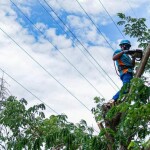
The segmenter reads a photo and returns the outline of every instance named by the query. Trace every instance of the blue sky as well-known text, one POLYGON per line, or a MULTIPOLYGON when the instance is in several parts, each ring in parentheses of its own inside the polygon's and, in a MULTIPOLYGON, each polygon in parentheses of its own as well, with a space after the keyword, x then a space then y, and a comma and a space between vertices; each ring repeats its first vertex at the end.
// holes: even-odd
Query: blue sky
MULTIPOLYGON (((64 25, 60 20, 58 17, 60 17, 62 20, 76 36, 80 39, 80 32, 78 32, 79 28, 73 27, 69 24, 71 24, 69 19, 68 21, 68 16, 72 16, 77 17, 81 19, 80 21, 83 19, 87 19, 91 22, 88 17, 84 12, 81 7, 77 4, 78 6, 80 11, 78 11, 74 12, 65 10, 63 7, 61 9, 61 3, 59 4, 60 3, 56 4, 59 5, 60 9, 56 9, 52 6, 51 2, 46 1, 42 0, 44 1, 34 1, 30 4, 22 3, 17 4, 16 1, 12 1, 16 4, 11 3, 11 6, 18 16, 18 20, 22 25, 23 27, 27 27, 29 32, 35 36, 35 38, 38 38, 39 34, 38 33, 33 26, 18 9, 17 7, 20 7, 20 9, 34 24, 39 23, 39 22, 44 24, 45 25, 49 28, 53 28, 57 29, 55 31, 57 35, 61 35, 65 34, 68 39, 69 38, 74 39, 72 35, 68 30, 68 29, 65 30, 66 27, 64 25), (64 33, 63 29, 66 31, 67 34, 64 33), (55 13, 51 10, 51 8, 53 9, 55 13), (55 14, 56 12, 57 16, 55 14)), ((107 3, 106 5, 101 1, 101 3, 97 3, 99 4, 98 8, 103 10, 102 12, 90 15, 90 12, 89 15, 91 17, 93 21, 95 16, 97 20, 98 21, 94 21, 100 32, 105 36, 105 35, 111 39, 110 44, 112 42, 116 42, 117 40, 118 39, 123 38, 116 26, 112 21, 110 17, 111 16, 115 23, 117 24, 118 20, 119 22, 119 17, 117 17, 117 12, 115 15, 110 13, 107 7, 107 3), (111 15, 109 17, 107 13, 107 11, 111 15), (102 3, 103 4, 104 8, 100 8, 103 6, 100 4, 102 3), (99 13, 101 19, 98 18, 99 13)), ((149 7, 146 2, 141 4, 139 8, 139 6, 136 6, 134 10, 131 2, 130 1, 126 2, 127 3, 125 7, 129 7, 126 11, 122 11, 123 14, 124 13, 133 17, 136 17, 138 13, 138 17, 146 17, 142 10, 141 10, 139 14, 139 9, 140 9, 149 7)), ((86 42, 90 45, 96 45, 93 41, 88 41, 86 42)), ((86 27, 85 29, 83 28, 80 30, 85 30, 85 32, 91 28, 86 27)), ((86 1, 79 0, 79 4, 80 2, 81 6, 83 2, 89 2, 85 0, 86 1)), ((121 30, 120 31, 124 29, 121 25, 117 27, 121 30)), ((127 35, 126 38, 130 38, 127 35)), ((77 3, 76 0, 73 2, 77 3)), ((86 9, 84 10, 88 13, 86 9)), ((124 2, 121 3, 124 5, 124 2)))
MULTIPOLYGON (((41 1, 42 7, 39 2, 35 3, 33 3, 30 7, 30 16, 28 16, 28 13, 24 13, 24 10, 23 13, 35 24, 38 22, 40 22, 44 24, 49 28, 55 28, 58 35, 63 34, 64 34, 64 31, 61 29, 65 29, 65 27, 59 19, 59 16, 62 20, 77 37, 80 38, 80 37, 78 34, 78 30, 81 30, 79 29, 71 26, 69 21, 67 19, 68 16, 73 16, 78 17, 81 19, 80 22, 83 18, 84 19, 90 20, 84 12, 81 14, 78 12, 73 12, 75 13, 69 12, 68 12, 64 9, 62 9, 59 13, 58 10, 53 9, 55 12, 56 13, 58 12, 58 17, 54 14, 51 9, 50 7, 52 7, 50 3, 49 2, 49 7, 43 0, 43 4, 41 1), (53 18, 50 16, 51 14, 53 17, 53 18), (62 28, 59 27, 61 26, 62 28), (32 6, 32 10, 31 8, 32 6)), ((117 39, 122 37, 121 35, 114 24, 109 17, 105 11, 101 16, 101 19, 105 22, 107 19, 108 23, 102 24, 101 25, 101 20, 96 22, 96 24, 98 28, 102 33, 103 34, 110 38, 114 43, 117 39)), ((38 36, 36 31, 33 26, 24 16, 12 2, 12 8, 14 9, 18 16, 18 20, 24 27, 28 27, 28 30, 33 32, 31 33, 36 35, 34 36, 36 37, 38 36)), ((71 33, 70 33, 67 28, 66 33, 67 31, 67 37, 70 38, 72 37, 71 33)), ((118 19, 116 16, 114 17, 112 17, 117 24, 118 19)), ((92 44, 95 45, 94 42, 90 42, 89 40, 88 44, 92 44)), ((84 28, 86 29, 81 29, 82 31, 84 30, 88 30, 88 27, 84 28)), ((20 6, 27 7, 29 6, 23 5, 20 6)), ((92 18, 93 17, 94 19, 93 15, 89 16, 92 18)), ((121 31, 121 27, 119 27, 120 29, 121 31)))
MULTIPOLYGON (((93 99, 96 95, 102 97, 97 91, 101 93, 107 101, 113 96, 117 90, 116 84, 121 88, 121 83, 115 71, 112 59, 113 51, 107 42, 107 40, 114 49, 118 48, 119 41, 123 38, 105 11, 100 4, 98 0, 78 0, 82 6, 94 21, 99 30, 103 33, 103 37, 98 31, 83 11, 75 0, 46 0, 52 7, 58 15, 80 41, 83 45, 82 47, 67 29, 47 6, 43 0, 40 1, 66 32, 63 31, 43 9, 39 4, 38 0, 12 0, 25 14, 34 24, 38 28, 43 32, 44 36, 34 29, 32 24, 23 16, 9 0, 1 0, 0 5, 0 27, 10 36, 38 62, 74 95, 78 98, 76 99, 73 97, 59 84, 31 59, 10 39, 0 30, 0 67, 31 91, 37 96, 59 113, 64 113, 68 116, 69 120, 76 123, 83 119, 87 121, 89 125, 97 129, 98 128, 92 114, 77 100, 78 99, 90 109, 95 106, 93 99), (102 68, 102 70, 88 54, 83 47, 83 46, 89 51, 102 68), (86 81, 88 80, 94 87, 94 88, 86 81), (114 83, 108 78, 111 77, 114 83), (59 49, 56 50, 53 45, 59 49)), ((101 1, 116 23, 118 20, 116 13, 122 12, 135 17, 131 9, 131 5, 135 14, 139 17, 145 17, 149 20, 147 21, 149 27, 150 5, 149 0, 129 0, 130 7, 127 0, 105 0, 101 1)), ((19 98, 23 97, 28 100, 29 106, 41 103, 34 97, 22 88, 5 74, 4 76, 10 86, 8 87, 12 94, 19 98)), ((132 48, 137 48, 138 44, 135 39, 131 39, 127 37, 132 43, 132 48)), ((53 114, 54 114, 48 107, 45 112, 47 116, 53 114)), ((119 26, 120 30, 124 28, 119 26)))

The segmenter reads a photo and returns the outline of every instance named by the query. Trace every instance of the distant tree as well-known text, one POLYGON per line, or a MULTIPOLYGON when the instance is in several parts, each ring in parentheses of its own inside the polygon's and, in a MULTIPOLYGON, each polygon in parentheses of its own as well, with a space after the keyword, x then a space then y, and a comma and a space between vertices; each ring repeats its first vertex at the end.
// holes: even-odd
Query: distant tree
POLYGON ((3 142, 7 143, 7 149, 9 149, 20 150, 24 148, 27 149, 33 149, 37 150, 42 148, 43 147, 46 149, 91 149, 92 147, 96 150, 99 145, 99 140, 100 140, 98 136, 93 137, 93 128, 87 127, 86 121, 82 120, 81 121, 80 123, 76 125, 67 121, 67 116, 62 114, 63 115, 52 115, 48 118, 45 118, 44 114, 41 110, 45 109, 45 108, 44 104, 36 105, 27 109, 26 108, 27 102, 24 98, 18 101, 15 97, 10 96, 7 100, 7 101, 3 103, 4 107, 4 108, 0 115, 0 124, 2 124, 7 127, 10 131, 9 135, 4 135, 0 138, 3 142))
MULTIPOLYGON (((6 101, 7 98, 10 93, 8 89, 7 88, 7 83, 4 78, 4 73, 3 73, 1 78, 0 79, 0 114, 3 109, 3 102, 6 101)), ((3 124, 0 124, 0 139, 1 139, 2 135, 5 135, 3 134, 7 135, 9 131, 7 129, 3 124)), ((6 143, 2 142, 2 140, 0 140, 0 144, 0 149, 5 149, 6 145, 6 143)))

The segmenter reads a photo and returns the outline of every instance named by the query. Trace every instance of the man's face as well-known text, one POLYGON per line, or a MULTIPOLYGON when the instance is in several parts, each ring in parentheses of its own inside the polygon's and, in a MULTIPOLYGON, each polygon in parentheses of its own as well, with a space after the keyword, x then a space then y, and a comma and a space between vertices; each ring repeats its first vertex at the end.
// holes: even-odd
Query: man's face
POLYGON ((121 47, 122 50, 129 50, 131 46, 128 44, 122 44, 121 47))

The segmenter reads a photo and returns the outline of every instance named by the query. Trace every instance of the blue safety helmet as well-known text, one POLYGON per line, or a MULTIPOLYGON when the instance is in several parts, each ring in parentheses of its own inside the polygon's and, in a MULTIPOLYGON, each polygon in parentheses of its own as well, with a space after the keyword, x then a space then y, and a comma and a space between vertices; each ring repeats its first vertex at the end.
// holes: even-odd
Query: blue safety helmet
POLYGON ((129 44, 131 47, 131 44, 129 40, 122 40, 119 45, 120 46, 124 44, 129 44))

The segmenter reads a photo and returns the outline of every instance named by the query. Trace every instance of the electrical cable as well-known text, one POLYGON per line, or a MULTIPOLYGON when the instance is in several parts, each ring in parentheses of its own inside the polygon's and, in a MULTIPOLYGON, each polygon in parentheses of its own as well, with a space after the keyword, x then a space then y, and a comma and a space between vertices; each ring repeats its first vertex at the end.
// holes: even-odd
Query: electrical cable
POLYGON ((102 96, 104 99, 104 97, 101 93, 101 91, 100 93, 99 91, 86 77, 74 66, 62 52, 53 44, 52 43, 49 39, 47 39, 43 32, 38 28, 37 28, 31 20, 21 11, 15 3, 10 0, 15 6, 24 16, 34 27, 34 28, 40 32, 48 41, 57 51, 58 49, 58 51, 66 60, 81 76, 97 91, 97 93, 101 94, 99 95, 102 96))
MULTIPOLYGON (((102 36, 106 42, 110 47, 113 51, 114 49, 106 38, 102 33, 100 29, 99 29, 95 23, 88 14, 82 6, 78 0, 76 0, 76 1, 81 8, 87 16, 89 19, 93 24, 96 28, 97 30, 102 36)), ((44 1, 45 1, 46 0, 44 0, 44 1)))
POLYGON ((107 10, 103 3, 102 4, 101 0, 98 0, 99 2, 102 6, 112 21, 120 33, 125 40, 125 37, 122 32, 119 28, 117 24, 115 22, 110 14, 107 10))
POLYGON ((69 90, 58 80, 48 71, 34 58, 23 48, 9 35, 0 27, 0 30, 6 35, 23 51, 37 64, 51 77, 60 85, 73 97, 82 105, 89 111, 91 112, 91 110, 80 100, 69 90))
MULTIPOLYGON (((51 110, 58 115, 61 115, 57 112, 43 101, 33 93, 24 86, 14 78, 5 71, 4 70, 0 68, 1 71, 3 72, 10 78, 19 85, 25 90, 37 99, 41 102, 51 110)), ((93 127, 94 131, 97 131, 95 132, 100 133, 95 129, 93 127)))
MULTIPOLYGON (((137 18, 138 19, 139 18, 136 14, 132 6, 131 5, 130 1, 128 0, 127 1, 129 6, 132 12, 136 19, 137 18)), ((150 24, 150 22, 147 17, 146 19, 145 17, 146 21, 148 21, 150 24)))
POLYGON ((16 80, 6 72, 2 69, 0 68, 1 71, 3 72, 14 81, 18 84, 24 89, 37 99, 41 102, 51 110, 55 113, 58 114, 60 113, 57 112, 52 108, 44 102, 38 97, 29 90, 24 86, 16 80))
POLYGON ((131 5, 129 1, 130 0, 126 0, 132 12, 136 18, 138 18, 131 5))
MULTIPOLYGON (((45 2, 57 17, 63 24, 68 30, 72 35, 78 42, 85 50, 87 53, 88 51, 87 49, 76 36, 71 30, 64 22, 57 14, 51 6, 46 2, 45 2)), ((96 69, 106 80, 115 91, 116 91, 115 87, 111 84, 111 81, 110 83, 108 79, 107 81, 107 79, 101 72, 97 67, 85 54, 80 47, 76 44, 75 44, 79 49, 85 57, 96 69)), ((48 11, 43 5, 44 4, 40 4, 42 3, 38 0, 39 3, 42 7, 55 22, 57 24, 58 24, 61 29, 67 34, 67 33, 60 25, 56 20, 48 11)))
MULTIPOLYGON (((97 26, 88 14, 78 1, 79 0, 76 0, 79 5, 88 17, 94 25, 98 31, 103 37, 107 43, 112 49, 113 51, 114 49, 113 48, 105 37, 97 26)), ((112 79, 106 72, 103 68, 101 68, 106 74, 109 78, 116 86, 117 87, 119 88, 116 84, 112 79)), ((95 60, 97 64, 101 67, 97 61, 95 60)), ((92 57, 94 60, 93 56, 92 57)))
MULTIPOLYGON (((113 83, 115 85, 119 90, 119 88, 113 80, 102 67, 98 62, 92 55, 85 47, 78 39, 70 29, 68 27, 63 21, 52 8, 47 2, 47 1, 44 0, 45 2, 49 7, 50 9, 51 7, 51 9, 55 14, 61 21, 65 26, 72 34, 74 37, 75 38, 77 39, 77 40, 82 46, 85 50, 95 62, 101 69, 106 75, 113 83)), ((110 83, 104 75, 103 77, 110 83)))

